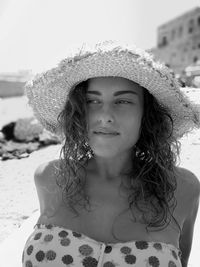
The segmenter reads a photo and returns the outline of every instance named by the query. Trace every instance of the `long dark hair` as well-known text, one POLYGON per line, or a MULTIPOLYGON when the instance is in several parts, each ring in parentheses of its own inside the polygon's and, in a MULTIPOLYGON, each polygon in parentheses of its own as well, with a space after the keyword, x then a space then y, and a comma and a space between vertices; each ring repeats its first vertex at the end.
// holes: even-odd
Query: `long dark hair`
MULTIPOLYGON (((156 99, 144 87, 144 112, 141 124, 141 132, 140 137, 132 151, 132 157, 134 164, 134 168, 122 174, 130 178, 130 184, 128 200, 129 204, 129 208, 132 212, 134 222, 136 219, 133 210, 137 209, 142 215, 142 222, 146 224, 146 230, 150 229, 154 231, 165 228, 173 218, 179 229, 181 228, 172 214, 177 204, 174 193, 177 186, 175 171, 175 167, 179 151, 180 144, 173 136, 173 121, 166 107, 161 106, 156 99)), ((86 171, 85 167, 90 158, 93 157, 93 152, 88 144, 86 114, 86 94, 88 81, 84 81, 71 90, 63 110, 59 115, 58 120, 62 127, 65 137, 65 141, 62 147, 60 155, 60 166, 58 170, 57 183, 63 190, 63 199, 76 215, 80 215, 75 208, 78 204, 88 210, 90 203, 89 196, 86 195, 84 188, 86 180, 86 171)))

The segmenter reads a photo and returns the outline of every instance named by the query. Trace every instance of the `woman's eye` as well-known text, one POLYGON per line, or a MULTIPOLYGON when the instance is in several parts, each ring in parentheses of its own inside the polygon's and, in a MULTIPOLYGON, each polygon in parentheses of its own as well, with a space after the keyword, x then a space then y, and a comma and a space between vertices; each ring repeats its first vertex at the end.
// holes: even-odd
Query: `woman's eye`
POLYGON ((97 100, 87 99, 86 102, 88 104, 98 104, 100 102, 97 100))
MULTIPOLYGON (((99 104, 102 102, 100 100, 92 99, 87 99, 86 102, 88 104, 99 104)), ((133 102, 128 100, 119 100, 115 101, 115 104, 133 104, 133 102)))
POLYGON ((115 102, 118 104, 134 104, 130 101, 126 100, 119 100, 115 102))

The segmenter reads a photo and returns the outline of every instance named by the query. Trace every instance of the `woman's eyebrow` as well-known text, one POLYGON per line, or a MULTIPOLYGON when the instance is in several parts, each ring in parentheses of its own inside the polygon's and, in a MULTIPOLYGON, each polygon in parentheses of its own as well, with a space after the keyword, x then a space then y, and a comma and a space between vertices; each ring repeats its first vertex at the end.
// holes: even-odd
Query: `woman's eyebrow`
MULTIPOLYGON (((118 91, 114 93, 114 96, 116 96, 124 94, 131 94, 138 95, 135 91, 127 90, 125 91, 118 91)), ((88 91, 87 93, 89 94, 100 95, 102 94, 98 91, 88 91)))
POLYGON ((118 91, 114 93, 114 96, 116 96, 124 94, 131 94, 138 95, 135 91, 127 90, 125 91, 118 91))

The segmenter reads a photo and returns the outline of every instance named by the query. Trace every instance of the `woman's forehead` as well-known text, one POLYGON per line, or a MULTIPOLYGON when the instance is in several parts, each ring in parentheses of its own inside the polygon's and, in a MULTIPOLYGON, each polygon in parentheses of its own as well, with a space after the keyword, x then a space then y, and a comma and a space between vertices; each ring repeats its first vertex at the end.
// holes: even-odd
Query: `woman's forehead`
POLYGON ((96 78, 93 78, 88 80, 88 91, 98 91, 102 92, 109 89, 110 92, 125 91, 135 92, 139 94, 140 96, 143 92, 143 88, 141 86, 134 82, 124 78, 118 77, 100 77, 96 78))

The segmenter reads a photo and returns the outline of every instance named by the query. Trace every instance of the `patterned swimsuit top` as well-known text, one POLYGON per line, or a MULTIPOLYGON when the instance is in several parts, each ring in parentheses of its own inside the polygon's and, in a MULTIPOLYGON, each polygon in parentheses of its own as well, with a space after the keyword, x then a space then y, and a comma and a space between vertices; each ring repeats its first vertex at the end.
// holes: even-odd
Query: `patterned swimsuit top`
POLYGON ((174 245, 160 242, 131 241, 120 243, 110 243, 106 244, 102 242, 99 242, 87 236, 59 226, 52 225, 36 224, 33 232, 28 239, 25 245, 22 257, 22 267, 80 267, 124 267, 128 266, 139 267, 182 267, 180 259, 181 253, 174 245))

